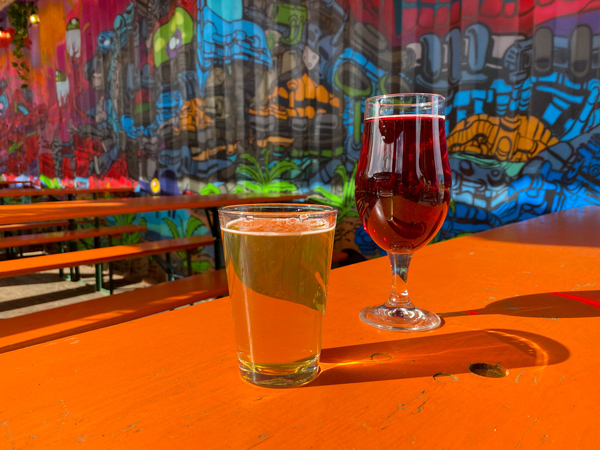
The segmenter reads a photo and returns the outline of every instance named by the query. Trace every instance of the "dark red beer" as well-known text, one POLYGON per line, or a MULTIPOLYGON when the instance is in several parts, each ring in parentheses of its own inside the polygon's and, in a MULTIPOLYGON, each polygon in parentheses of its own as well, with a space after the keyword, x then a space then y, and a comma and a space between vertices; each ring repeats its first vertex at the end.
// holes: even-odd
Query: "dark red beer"
POLYGON ((392 253, 410 253, 426 245, 438 232, 446 216, 450 200, 451 177, 446 145, 444 118, 436 115, 406 115, 402 116, 387 116, 368 119, 364 123, 363 146, 358 165, 355 192, 358 212, 365 230, 382 249, 392 253))

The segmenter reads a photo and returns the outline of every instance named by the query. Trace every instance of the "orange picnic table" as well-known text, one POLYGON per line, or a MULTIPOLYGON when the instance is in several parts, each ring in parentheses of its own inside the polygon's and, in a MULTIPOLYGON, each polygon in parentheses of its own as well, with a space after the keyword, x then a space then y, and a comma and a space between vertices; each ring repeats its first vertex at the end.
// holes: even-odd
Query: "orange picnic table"
POLYGON ((135 189, 132 187, 99 187, 95 188, 62 188, 58 189, 50 188, 43 188, 39 189, 29 188, 17 188, 0 190, 0 198, 4 198, 8 197, 12 198, 23 197, 35 197, 46 196, 55 197, 63 195, 72 196, 90 194, 124 194, 133 193, 135 189))
POLYGON ((0 225, 15 223, 30 223, 42 220, 75 219, 86 217, 99 217, 123 214, 131 214, 184 209, 213 209, 223 206, 239 204, 294 201, 307 198, 302 194, 212 194, 210 195, 193 195, 142 197, 117 199, 84 200, 48 202, 20 205, 8 205, 0 207, 0 225))
POLYGON ((31 181, 27 180, 0 180, 0 188, 9 187, 13 185, 18 184, 31 185, 31 181))
POLYGON ((238 204, 277 202, 284 202, 307 199, 305 194, 249 194, 225 194, 136 197, 117 199, 83 200, 44 202, 31 204, 11 205, 0 206, 0 225, 6 225, 18 223, 33 223, 42 221, 63 220, 69 220, 83 218, 95 218, 116 215, 144 213, 185 209, 202 209, 206 211, 210 229, 215 239, 215 257, 216 267, 220 269, 222 262, 222 249, 220 243, 220 230, 217 209, 222 206, 238 204))
POLYGON ((428 246, 415 254, 410 272, 410 290, 415 303, 439 313, 445 321, 440 329, 416 335, 371 329, 357 318, 361 308, 384 299, 390 286, 390 270, 386 257, 333 270, 324 327, 321 374, 307 386, 284 390, 270 390, 245 383, 239 378, 228 297, 0 354, 1 445, 7 448, 172 448, 288 448, 343 449, 400 448, 433 449, 526 448, 587 449, 600 448, 596 419, 600 411, 600 394, 597 383, 600 294, 597 283, 600 277, 600 207, 567 211, 428 246), (498 378, 474 374, 476 364, 489 364, 483 375, 508 374, 498 378))

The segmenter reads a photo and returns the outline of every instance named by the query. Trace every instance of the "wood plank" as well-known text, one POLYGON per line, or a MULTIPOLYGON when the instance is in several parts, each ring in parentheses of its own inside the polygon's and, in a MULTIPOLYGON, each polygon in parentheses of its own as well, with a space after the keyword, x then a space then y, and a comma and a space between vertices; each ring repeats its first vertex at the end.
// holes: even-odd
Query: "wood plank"
POLYGON ((103 248, 48 255, 4 261, 0 261, 0 278, 6 278, 25 274, 89 264, 94 264, 132 258, 136 258, 169 252, 182 251, 208 245, 212 245, 214 241, 213 237, 208 235, 172 239, 122 246, 124 245, 103 248))
POLYGON ((5 224, 35 222, 41 217, 48 220, 71 219, 86 217, 98 217, 123 214, 132 214, 183 209, 215 208, 229 205, 274 202, 285 202, 294 200, 305 199, 306 195, 298 194, 280 195, 242 194, 217 194, 213 195, 191 195, 144 197, 117 199, 87 200, 48 202, 20 205, 8 205, 0 206, 0 225, 5 224))
POLYGON ((15 184, 22 184, 27 185, 27 184, 31 185, 31 181, 27 180, 23 181, 15 180, 0 180, 0 187, 6 187, 11 186, 15 184))
POLYGON ((346 260, 347 258, 348 260, 348 255, 346 252, 340 251, 333 251, 332 258, 332 263, 338 263, 346 260))
POLYGON ((194 303, 206 299, 227 295, 228 291, 225 269, 211 271, 185 278, 123 293, 6 319, 0 319, 0 353, 14 350, 60 338, 132 320, 194 303))
POLYGON ((103 194, 123 194, 132 193, 136 190, 132 187, 124 187, 106 188, 98 187, 96 188, 63 188, 57 189, 43 188, 39 189, 29 188, 17 188, 0 190, 0 198, 11 197, 9 198, 26 197, 55 196, 53 197, 68 195, 80 195, 103 194))
POLYGON ((10 232, 27 230, 41 228, 67 227, 69 227, 69 220, 55 220, 53 221, 43 222, 21 223, 15 223, 4 225, 0 225, 0 232, 10 232))
POLYGON ((112 236, 129 233, 146 231, 146 227, 141 225, 118 225, 116 226, 111 226, 95 228, 86 228, 74 230, 61 231, 42 233, 27 235, 22 235, 0 238, 0 248, 8 248, 51 243, 90 238, 106 236, 112 236))

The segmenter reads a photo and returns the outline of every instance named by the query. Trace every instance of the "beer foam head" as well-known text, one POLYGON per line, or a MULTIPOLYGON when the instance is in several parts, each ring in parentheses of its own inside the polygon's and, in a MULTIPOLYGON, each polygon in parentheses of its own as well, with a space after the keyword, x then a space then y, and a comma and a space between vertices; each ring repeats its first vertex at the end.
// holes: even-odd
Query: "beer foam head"
POLYGON ((311 219, 310 218, 302 220, 294 218, 274 218, 270 219, 258 218, 242 218, 229 223, 224 231, 241 234, 272 235, 287 235, 310 234, 318 233, 332 230, 333 228, 327 220, 321 218, 311 219))

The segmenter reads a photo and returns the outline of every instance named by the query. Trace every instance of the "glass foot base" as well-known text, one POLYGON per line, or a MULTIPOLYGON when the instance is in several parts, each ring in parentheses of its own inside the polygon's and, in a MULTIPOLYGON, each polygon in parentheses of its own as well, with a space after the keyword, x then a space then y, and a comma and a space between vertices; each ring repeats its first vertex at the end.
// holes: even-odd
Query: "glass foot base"
POLYGON ((381 329, 393 331, 408 332, 416 332, 432 330, 438 328, 441 324, 441 320, 435 313, 417 308, 410 309, 404 308, 393 308, 382 305, 364 308, 360 313, 361 320, 371 326, 381 329))
POLYGON ((318 357, 311 359, 300 364, 279 364, 257 365, 249 367, 251 364, 245 364, 241 360, 239 367, 242 378, 246 381, 262 387, 279 388, 296 387, 307 383, 314 379, 317 375, 319 370, 318 357))

